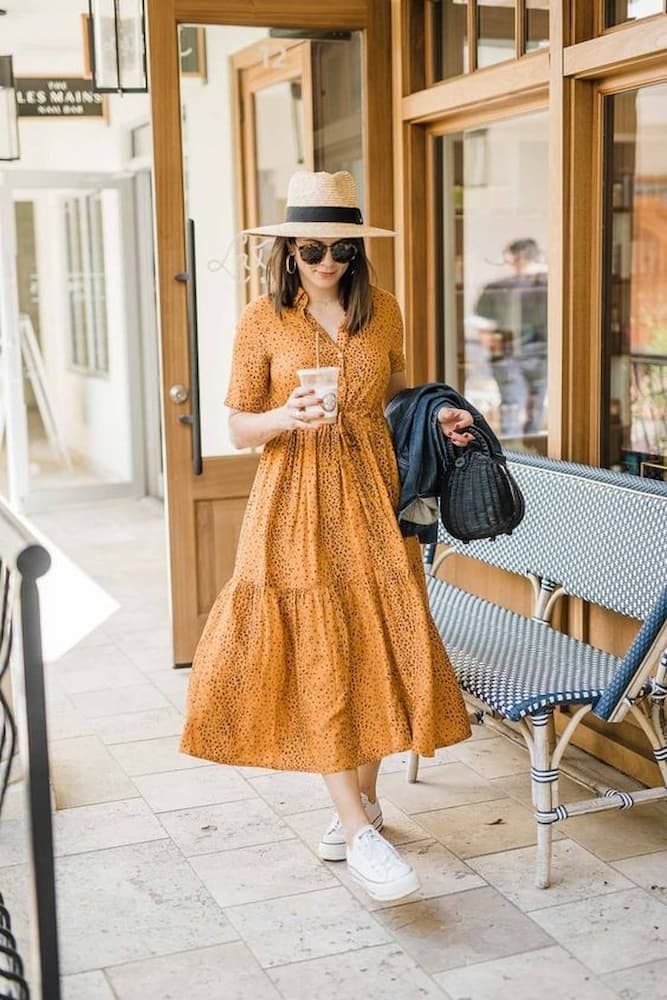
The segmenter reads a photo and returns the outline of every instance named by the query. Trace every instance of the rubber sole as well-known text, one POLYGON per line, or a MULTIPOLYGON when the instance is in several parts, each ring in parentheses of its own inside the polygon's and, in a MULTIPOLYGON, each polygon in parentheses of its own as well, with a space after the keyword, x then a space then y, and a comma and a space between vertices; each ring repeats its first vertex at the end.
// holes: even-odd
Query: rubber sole
POLYGON ((383 902, 399 900, 419 890, 420 883, 416 873, 413 869, 404 876, 389 883, 376 883, 366 878, 348 863, 348 871, 351 877, 361 885, 372 899, 383 902))
MULTIPOLYGON (((319 842, 318 849, 318 856, 325 861, 345 861, 347 857, 347 845, 345 841, 340 842, 328 842, 323 839, 319 842)), ((372 825, 379 833, 383 827, 384 823, 382 814, 380 814, 372 825)))

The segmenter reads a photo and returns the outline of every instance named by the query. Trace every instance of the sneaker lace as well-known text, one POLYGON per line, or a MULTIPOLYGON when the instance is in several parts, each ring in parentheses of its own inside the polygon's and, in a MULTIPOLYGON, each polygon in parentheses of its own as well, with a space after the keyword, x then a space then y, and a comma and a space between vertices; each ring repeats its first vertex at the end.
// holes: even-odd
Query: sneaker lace
POLYGON ((392 845, 373 828, 369 827, 361 832, 356 839, 356 849, 361 851, 372 869, 379 874, 385 874, 388 869, 395 869, 397 865, 403 868, 406 864, 392 845))

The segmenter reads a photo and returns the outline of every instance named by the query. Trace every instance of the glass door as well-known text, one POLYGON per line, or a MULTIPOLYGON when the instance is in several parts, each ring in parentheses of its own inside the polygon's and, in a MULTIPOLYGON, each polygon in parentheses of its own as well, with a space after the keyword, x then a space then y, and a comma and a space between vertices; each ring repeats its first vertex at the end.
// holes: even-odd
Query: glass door
POLYGON ((39 510, 61 502, 79 502, 141 492, 143 460, 138 369, 132 362, 139 337, 136 284, 133 273, 133 205, 131 185, 125 178, 54 173, 24 177, 16 170, 8 181, 9 191, 3 204, 3 228, 15 234, 16 298, 13 320, 15 349, 3 362, 13 366, 14 389, 11 398, 3 399, 2 431, 6 433, 4 459, 0 472, 0 489, 20 509, 39 510))
MULTIPOLYGON (((240 312, 247 302, 266 291, 264 267, 271 241, 242 237, 242 229, 283 219, 288 178, 298 169, 349 170, 357 177, 361 198, 376 198, 373 215, 382 225, 381 197, 375 192, 382 184, 385 225, 392 226, 391 189, 386 164, 391 162, 391 129, 385 113, 372 138, 363 135, 373 103, 365 92, 362 34, 388 30, 389 23, 369 25, 370 17, 361 3, 351 26, 332 12, 306 5, 308 29, 297 30, 299 4, 287 4, 284 16, 290 27, 222 24, 180 24, 194 42, 193 57, 179 75, 175 109, 166 101, 160 80, 169 88, 171 47, 153 44, 152 81, 162 345, 167 506, 169 513, 175 663, 189 663, 210 606, 232 572, 238 535, 258 460, 258 454, 234 452, 228 435, 227 414, 222 404, 230 374, 233 341, 240 312), (180 133, 180 149, 172 140, 180 133)), ((149 27, 154 36, 165 37, 178 29, 159 4, 149 4, 149 27)), ((372 59, 389 73, 390 47, 377 43, 372 59)), ((385 271, 380 277, 391 287, 385 271)))

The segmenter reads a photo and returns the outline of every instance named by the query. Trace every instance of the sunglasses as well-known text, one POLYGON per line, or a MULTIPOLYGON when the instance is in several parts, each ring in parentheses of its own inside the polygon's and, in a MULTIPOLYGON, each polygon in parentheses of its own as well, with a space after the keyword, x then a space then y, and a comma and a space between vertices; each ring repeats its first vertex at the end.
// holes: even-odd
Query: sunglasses
POLYGON ((328 246, 320 241, 310 241, 301 245, 297 245, 297 249, 303 262, 309 265, 317 265, 323 261, 329 249, 333 259, 337 264, 350 263, 357 257, 358 249, 353 241, 342 239, 328 246))

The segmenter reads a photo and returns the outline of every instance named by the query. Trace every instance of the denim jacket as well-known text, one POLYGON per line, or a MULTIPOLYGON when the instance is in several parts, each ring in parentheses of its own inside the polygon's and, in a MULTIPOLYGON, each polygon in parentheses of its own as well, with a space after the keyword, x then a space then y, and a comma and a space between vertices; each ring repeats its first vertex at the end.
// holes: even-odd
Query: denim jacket
POLYGON ((455 390, 443 383, 430 383, 414 388, 403 390, 394 396, 384 411, 392 434, 401 486, 398 508, 398 521, 403 536, 416 535, 422 543, 436 542, 439 511, 438 502, 448 461, 443 434, 437 415, 442 407, 465 409, 473 415, 475 424, 491 432, 482 414, 455 390))

